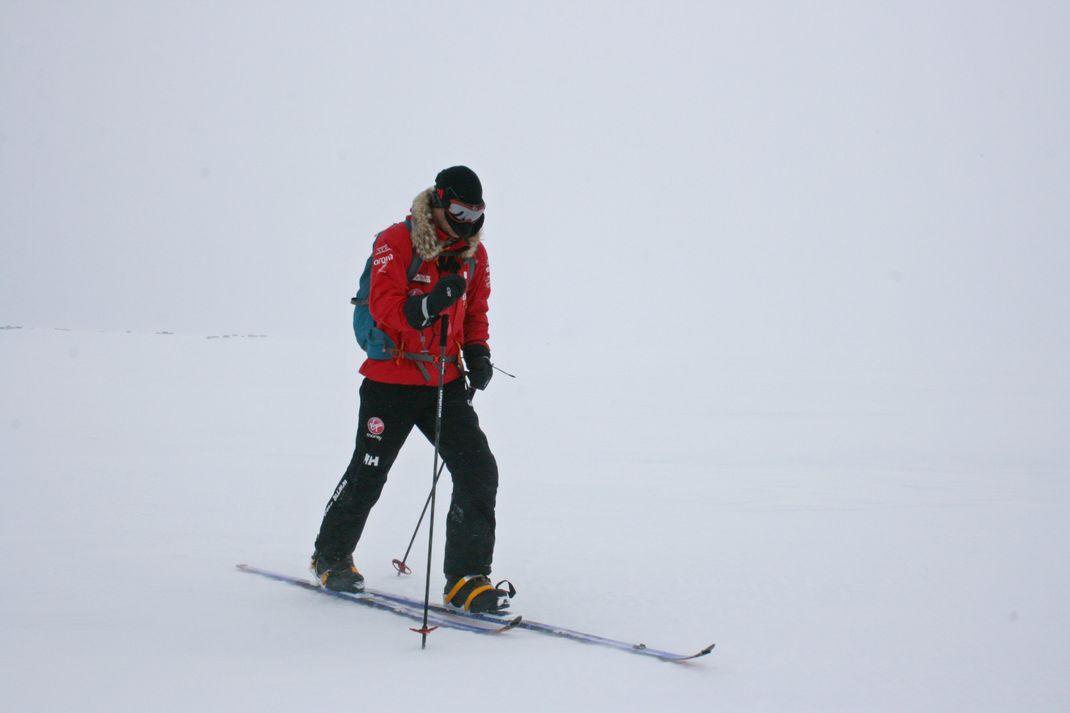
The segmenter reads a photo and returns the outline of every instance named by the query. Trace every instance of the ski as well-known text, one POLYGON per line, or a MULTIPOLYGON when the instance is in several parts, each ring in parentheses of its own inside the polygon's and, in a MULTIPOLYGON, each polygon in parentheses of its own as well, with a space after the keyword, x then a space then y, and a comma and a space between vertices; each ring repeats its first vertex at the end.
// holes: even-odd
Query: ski
MULTIPOLYGON (((269 571, 245 564, 239 564, 235 567, 240 571, 293 585, 304 589, 383 611, 387 611, 423 624, 423 601, 395 601, 376 592, 350 593, 328 590, 311 581, 301 578, 269 571)), ((481 634, 497 634, 516 627, 521 623, 521 617, 499 618, 492 620, 479 620, 446 611, 429 614, 427 621, 429 630, 437 627, 441 627, 481 634)))
MULTIPOLYGON (((429 628, 437 626, 482 634, 496 634, 515 628, 526 629, 537 633, 618 650, 670 662, 684 662, 708 655, 715 648, 714 643, 693 654, 681 654, 650 647, 644 644, 624 641, 504 614, 472 613, 438 604, 430 604, 428 620, 429 628)), ((239 563, 238 570, 289 584, 351 602, 390 612, 423 623, 423 601, 373 589, 366 589, 363 593, 355 594, 331 591, 305 579, 268 571, 239 563)))
MULTIPOLYGON (((543 634, 585 643, 619 650, 670 662, 684 662, 708 655, 714 650, 716 644, 711 644, 695 653, 689 654, 681 654, 653 648, 641 643, 632 643, 521 618, 515 627, 543 634)), ((431 604, 429 610, 439 615, 448 615, 475 621, 490 623, 501 623, 506 620, 502 615, 473 613, 441 605, 431 604)), ((375 590, 367 590, 383 600, 410 606, 417 604, 422 608, 423 602, 402 596, 375 590)))

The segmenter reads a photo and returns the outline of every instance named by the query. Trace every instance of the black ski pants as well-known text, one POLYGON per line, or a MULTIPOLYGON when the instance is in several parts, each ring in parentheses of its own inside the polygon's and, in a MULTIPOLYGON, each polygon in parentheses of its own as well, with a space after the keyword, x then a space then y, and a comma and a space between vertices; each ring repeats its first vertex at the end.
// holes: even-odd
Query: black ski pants
MULTIPOLYGON (((327 506, 315 545, 318 552, 331 559, 344 557, 355 550, 370 512, 380 496, 390 469, 414 425, 429 441, 434 442, 438 387, 385 384, 365 379, 360 388, 359 425, 352 459, 327 506)), ((452 498, 446 521, 446 540, 444 569, 445 575, 490 574, 495 538, 495 506, 498 482, 497 465, 473 408, 468 402, 464 379, 457 379, 445 385, 439 450, 453 481, 452 498)))

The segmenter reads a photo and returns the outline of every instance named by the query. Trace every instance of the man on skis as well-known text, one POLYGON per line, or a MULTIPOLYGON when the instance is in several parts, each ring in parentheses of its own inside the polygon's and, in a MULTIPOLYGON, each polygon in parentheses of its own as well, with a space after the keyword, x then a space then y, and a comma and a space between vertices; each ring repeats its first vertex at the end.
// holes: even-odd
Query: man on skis
POLYGON ((479 177, 464 165, 441 170, 433 186, 416 195, 408 218, 378 234, 369 264, 370 280, 367 302, 378 340, 360 369, 362 376, 358 429, 353 457, 326 507, 311 563, 320 585, 334 591, 362 592, 365 580, 354 564, 353 554, 371 510, 380 495, 394 460, 414 426, 434 442, 440 367, 441 316, 449 315, 439 449, 454 483, 447 520, 444 571, 446 576, 445 603, 471 611, 497 611, 505 606, 507 593, 493 586, 489 581, 495 540, 495 507, 498 479, 497 464, 469 400, 464 375, 474 389, 485 389, 492 377, 487 318, 490 277, 486 249, 481 241, 485 206, 479 177))

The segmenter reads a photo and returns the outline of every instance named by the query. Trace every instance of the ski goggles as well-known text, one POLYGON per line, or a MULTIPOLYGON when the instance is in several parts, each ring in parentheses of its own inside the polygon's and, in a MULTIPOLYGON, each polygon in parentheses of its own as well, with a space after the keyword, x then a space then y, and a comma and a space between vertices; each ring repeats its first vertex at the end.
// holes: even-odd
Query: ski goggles
POLYGON ((446 210, 452 220, 459 223, 476 223, 484 214, 486 205, 482 203, 476 206, 450 199, 446 210))
POLYGON ((442 189, 436 189, 433 194, 434 199, 433 203, 435 207, 444 208, 450 218, 456 223, 475 223, 483 217, 485 210, 485 203, 473 204, 467 203, 450 196, 442 189))

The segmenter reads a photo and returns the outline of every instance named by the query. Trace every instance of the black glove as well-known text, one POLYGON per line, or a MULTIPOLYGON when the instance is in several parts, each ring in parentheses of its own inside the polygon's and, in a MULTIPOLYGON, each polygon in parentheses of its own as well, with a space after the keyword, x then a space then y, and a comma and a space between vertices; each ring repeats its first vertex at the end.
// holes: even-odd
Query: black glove
POLYGON ((441 278, 430 293, 423 295, 416 295, 409 297, 404 306, 404 313, 408 322, 416 329, 423 329, 430 325, 441 312, 453 304, 464 295, 466 287, 466 280, 459 274, 450 274, 441 278))
POLYGON ((493 367, 490 360, 490 349, 480 344, 471 344, 463 348, 464 360, 467 368, 469 381, 474 389, 482 390, 486 388, 493 375, 493 367))

